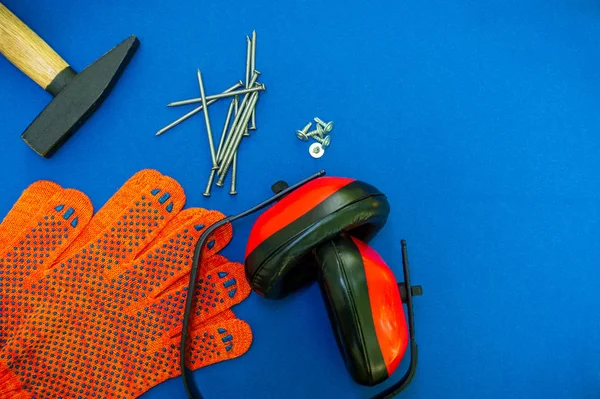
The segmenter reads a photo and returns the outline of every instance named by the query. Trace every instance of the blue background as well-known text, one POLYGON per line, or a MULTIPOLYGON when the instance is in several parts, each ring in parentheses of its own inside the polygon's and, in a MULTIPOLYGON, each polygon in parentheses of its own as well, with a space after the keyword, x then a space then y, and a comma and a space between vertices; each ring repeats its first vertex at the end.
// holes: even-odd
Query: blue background
MULTIPOLYGON (((482 0, 369 2, 361 1, 158 1, 4 0, 6 4, 79 71, 133 32, 141 39, 141 47, 110 97, 80 130, 51 160, 39 158, 18 137, 51 98, 4 59, 0 58, 1 191, 0 214, 5 214, 28 183, 45 178, 87 192, 97 209, 137 170, 153 167, 177 179, 186 190, 189 206, 215 208, 227 213, 235 213, 270 196, 270 184, 281 178, 293 183, 323 167, 331 174, 366 180, 387 193, 392 205, 391 219, 372 244, 401 278, 399 238, 408 239, 414 283, 422 284, 426 295, 415 300, 420 363, 416 378, 402 398, 595 398, 600 395, 599 236, 600 102, 600 4, 594 0, 482 0), (203 119, 200 115, 158 138, 153 133, 185 111, 165 107, 166 102, 198 95, 195 68, 202 69, 208 93, 219 92, 244 76, 245 34, 258 30, 257 67, 268 90, 260 99, 257 114, 259 130, 240 146, 239 195, 231 198, 225 190, 214 189, 210 200, 202 196, 210 165, 203 119), (308 156, 308 145, 296 139, 294 132, 315 116, 335 121, 331 147, 319 161, 308 156)), ((312 286, 281 301, 267 301, 254 294, 234 311, 251 324, 255 337, 251 350, 242 358, 203 369, 194 374, 206 397, 291 398, 370 397, 380 389, 357 386, 346 372, 334 340, 317 286, 312 286)), ((241 262, 252 218, 236 223, 236 236, 224 254, 241 262)), ((143 398, 178 397, 185 395, 179 378, 152 389, 143 398)), ((218 132, 228 103, 223 101, 209 108, 218 132)))

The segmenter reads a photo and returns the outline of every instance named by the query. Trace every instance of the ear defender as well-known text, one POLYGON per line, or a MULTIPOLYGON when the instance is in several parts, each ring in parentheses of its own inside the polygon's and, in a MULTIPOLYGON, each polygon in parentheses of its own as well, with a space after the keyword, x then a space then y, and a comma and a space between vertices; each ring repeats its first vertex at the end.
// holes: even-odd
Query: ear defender
POLYGON ((315 252, 320 271, 318 280, 337 342, 349 372, 356 381, 364 385, 373 386, 387 379, 397 368, 406 350, 408 342, 408 330, 398 286, 394 275, 382 258, 369 246, 356 238, 347 236, 340 236, 319 246, 315 252))
POLYGON ((312 252, 319 244, 329 241, 344 232, 367 242, 381 229, 387 220, 390 208, 386 196, 370 184, 351 179, 334 177, 321 177, 310 182, 295 190, 262 214, 257 220, 251 231, 247 247, 245 261, 247 279, 255 291, 266 298, 280 298, 308 283, 316 279, 316 268, 312 252))
MULTIPOLYGON (((292 191, 259 217, 252 229, 247 247, 245 262, 246 276, 254 291, 267 298, 280 298, 313 281, 318 280, 338 345, 351 376, 360 384, 371 386, 386 380, 397 369, 410 341, 411 351, 411 363, 408 371, 402 379, 377 397, 388 398, 394 396, 407 386, 415 373, 417 360, 417 347, 414 335, 412 297, 422 293, 420 286, 411 287, 405 241, 401 242, 405 283, 398 284, 391 270, 377 253, 367 244, 386 223, 390 208, 386 196, 371 185, 357 180, 335 177, 319 177, 292 191), (408 306, 408 325, 404 313, 403 302, 408 306)), ((272 187, 276 193, 287 189, 287 184, 279 182, 272 187)))

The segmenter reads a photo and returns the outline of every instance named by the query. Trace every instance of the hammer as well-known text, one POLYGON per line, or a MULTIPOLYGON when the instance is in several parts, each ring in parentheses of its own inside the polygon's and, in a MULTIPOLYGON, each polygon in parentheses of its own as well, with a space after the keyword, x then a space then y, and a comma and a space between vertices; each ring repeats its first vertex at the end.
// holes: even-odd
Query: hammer
POLYGON ((118 79, 139 45, 138 39, 132 35, 79 73, 75 72, 55 51, 2 4, 0 2, 0 52, 12 63, 30 78, 55 97, 20 136, 35 152, 44 157, 50 157, 76 131, 104 100, 118 79))

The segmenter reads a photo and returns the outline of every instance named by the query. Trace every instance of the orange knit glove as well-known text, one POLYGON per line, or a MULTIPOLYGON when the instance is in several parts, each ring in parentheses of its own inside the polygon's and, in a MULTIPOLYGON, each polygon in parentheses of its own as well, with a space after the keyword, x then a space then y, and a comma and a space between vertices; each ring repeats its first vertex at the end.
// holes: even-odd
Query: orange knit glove
MULTIPOLYGON (((180 212, 186 198, 177 182, 154 171, 142 171, 129 180, 97 214, 68 249, 45 273, 42 279, 25 279, 15 282, 14 265, 28 258, 12 248, 0 265, 10 284, 0 288, 0 295, 9 290, 29 293, 20 297, 20 309, 28 309, 27 317, 21 319, 19 327, 12 330, 0 352, 0 398, 92 397, 105 398, 135 398, 164 380, 180 375, 178 342, 181 336, 181 324, 194 245, 205 227, 222 218, 222 213, 200 209, 190 209, 180 212)), ((239 356, 248 350, 252 337, 249 325, 236 318, 229 308, 248 296, 250 289, 245 280, 243 266, 215 254, 231 240, 231 226, 216 232, 204 253, 195 301, 195 318, 190 331, 190 368, 194 369, 239 356)), ((25 236, 18 237, 27 254, 31 239, 25 236)))
POLYGON ((83 193, 70 189, 65 189, 54 183, 47 181, 38 181, 25 190, 0 225, 0 347, 4 345, 6 338, 18 329, 22 318, 31 310, 31 303, 28 299, 31 293, 27 286, 28 282, 39 280, 62 252, 76 239, 91 218, 93 211, 90 201, 83 193))

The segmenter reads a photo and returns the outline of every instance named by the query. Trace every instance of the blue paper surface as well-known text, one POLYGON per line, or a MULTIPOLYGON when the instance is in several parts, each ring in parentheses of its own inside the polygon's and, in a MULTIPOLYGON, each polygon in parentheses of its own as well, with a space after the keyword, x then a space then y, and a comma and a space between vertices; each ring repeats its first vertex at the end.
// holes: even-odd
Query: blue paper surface
MULTIPOLYGON (((393 209, 388 223, 372 244, 401 279, 400 238, 408 239, 414 284, 422 284, 425 294, 414 301, 420 360, 416 378, 401 398, 596 398, 600 393, 599 245, 600 95, 600 4, 591 0, 397 1, 393 2, 337 1, 97 1, 7 0, 3 2, 79 71, 132 33, 138 35, 141 46, 111 95, 70 141, 50 160, 38 157, 18 137, 50 100, 50 96, 0 56, 0 214, 6 214, 23 189, 35 180, 46 179, 87 192, 97 210, 136 171, 152 167, 177 179, 187 192, 188 204, 234 214, 270 196, 270 184, 282 178, 292 183, 324 167, 329 174, 365 180, 387 193, 393 209), (202 197, 211 164, 202 114, 158 138, 153 133, 191 108, 165 108, 167 102, 198 96, 196 68, 201 68, 208 94, 218 93, 244 77, 246 38, 255 28, 258 34, 257 67, 267 88, 257 107, 258 130, 242 143, 239 156, 238 197, 216 187, 210 199, 202 197), (314 160, 294 132, 316 116, 335 122, 331 145, 322 159, 314 160)), ((313 285, 281 301, 268 301, 254 294, 234 311, 254 328, 254 344, 244 357, 203 369, 193 374, 206 398, 369 398, 381 389, 357 386, 345 370, 317 287, 313 285)), ((241 262, 252 218, 236 223, 234 240, 224 252, 229 258, 241 262)), ((181 379, 173 379, 147 392, 144 399, 185 397, 181 379)), ((210 107, 214 131, 219 133, 227 108, 227 100, 210 107)), ((389 382, 399 379, 407 365, 405 361, 389 382)))

